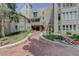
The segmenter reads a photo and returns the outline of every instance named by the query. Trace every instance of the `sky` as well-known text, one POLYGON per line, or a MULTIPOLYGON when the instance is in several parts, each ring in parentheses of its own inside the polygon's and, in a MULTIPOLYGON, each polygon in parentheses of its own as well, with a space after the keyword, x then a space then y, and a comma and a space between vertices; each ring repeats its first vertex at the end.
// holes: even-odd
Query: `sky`
MULTIPOLYGON (((47 7, 49 6, 49 3, 32 3, 32 10, 35 11, 40 8, 47 7)), ((17 11, 21 10, 19 9, 24 5, 22 4, 17 4, 17 11)))
POLYGON ((47 7, 49 6, 49 3, 33 3, 32 6, 33 7, 32 10, 35 11, 40 8, 47 7))

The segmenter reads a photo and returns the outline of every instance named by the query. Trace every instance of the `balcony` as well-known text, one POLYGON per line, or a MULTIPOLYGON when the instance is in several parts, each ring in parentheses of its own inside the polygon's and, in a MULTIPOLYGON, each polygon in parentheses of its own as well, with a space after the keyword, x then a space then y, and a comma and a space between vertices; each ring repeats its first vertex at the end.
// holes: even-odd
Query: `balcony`
POLYGON ((31 25, 43 25, 43 22, 40 21, 40 18, 32 20, 31 21, 31 25))
POLYGON ((35 19, 31 19, 31 22, 40 22, 40 18, 33 18, 35 19))

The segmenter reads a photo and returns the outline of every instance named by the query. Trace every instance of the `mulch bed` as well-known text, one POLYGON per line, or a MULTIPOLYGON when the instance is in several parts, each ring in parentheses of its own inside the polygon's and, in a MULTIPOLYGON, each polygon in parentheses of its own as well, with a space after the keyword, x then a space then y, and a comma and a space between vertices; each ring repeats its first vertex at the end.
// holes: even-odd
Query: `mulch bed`
POLYGON ((62 40, 56 40, 59 42, 71 45, 79 45, 79 41, 70 39, 69 38, 65 38, 62 40))

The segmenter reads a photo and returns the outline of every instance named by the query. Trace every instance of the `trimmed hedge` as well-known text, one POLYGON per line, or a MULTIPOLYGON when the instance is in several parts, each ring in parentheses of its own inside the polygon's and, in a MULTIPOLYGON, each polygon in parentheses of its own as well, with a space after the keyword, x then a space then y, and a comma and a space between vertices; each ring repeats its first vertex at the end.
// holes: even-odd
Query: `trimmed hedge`
POLYGON ((44 37, 50 40, 59 39, 59 40, 63 40, 65 38, 61 35, 56 35, 51 34, 47 35, 43 35, 44 37))
POLYGON ((63 40, 64 38, 64 37, 60 35, 56 35, 56 38, 54 39, 58 39, 63 40))

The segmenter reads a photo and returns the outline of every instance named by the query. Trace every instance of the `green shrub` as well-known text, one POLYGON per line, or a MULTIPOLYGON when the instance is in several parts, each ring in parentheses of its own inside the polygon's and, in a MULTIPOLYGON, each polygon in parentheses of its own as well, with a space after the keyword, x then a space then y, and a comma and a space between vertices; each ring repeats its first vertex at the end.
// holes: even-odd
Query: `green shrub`
POLYGON ((56 38, 54 39, 58 39, 63 40, 64 37, 60 35, 56 35, 56 38))
POLYGON ((75 34, 71 35, 73 36, 68 36, 71 38, 75 40, 78 40, 79 42, 79 35, 75 34))
POLYGON ((55 35, 49 35, 51 34, 47 35, 43 35, 44 37, 50 40, 54 40, 55 39, 55 35))
POLYGON ((79 39, 79 35, 75 35, 77 36, 74 36, 74 38, 79 39))
POLYGON ((56 35, 51 34, 47 35, 43 35, 44 37, 50 40, 52 40, 57 39, 62 40, 64 37, 60 35, 56 35))
POLYGON ((66 32, 67 35, 71 35, 73 33, 69 32, 66 32))
POLYGON ((78 34, 73 34, 73 36, 76 36, 78 34))
POLYGON ((44 32, 43 35, 49 35, 49 33, 48 32, 44 32))

